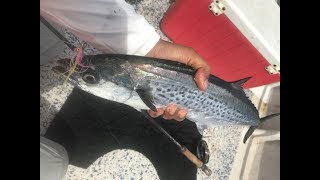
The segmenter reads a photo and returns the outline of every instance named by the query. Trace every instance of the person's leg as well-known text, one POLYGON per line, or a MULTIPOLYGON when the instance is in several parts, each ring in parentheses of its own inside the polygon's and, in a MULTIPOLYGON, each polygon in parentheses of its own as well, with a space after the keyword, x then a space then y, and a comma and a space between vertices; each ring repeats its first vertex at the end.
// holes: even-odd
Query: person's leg
POLYGON ((43 180, 62 180, 64 177, 68 167, 68 156, 67 152, 64 147, 50 140, 40 136, 40 179, 43 180))

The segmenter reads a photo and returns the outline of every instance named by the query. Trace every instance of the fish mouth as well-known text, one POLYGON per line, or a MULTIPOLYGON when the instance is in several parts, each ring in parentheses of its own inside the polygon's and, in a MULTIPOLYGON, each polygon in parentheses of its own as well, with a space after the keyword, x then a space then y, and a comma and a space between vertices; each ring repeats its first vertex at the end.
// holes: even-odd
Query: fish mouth
POLYGON ((68 58, 64 58, 66 59, 61 59, 56 61, 56 63, 57 65, 51 68, 52 71, 58 75, 61 75, 65 77, 66 78, 68 78, 68 82, 75 86, 81 87, 77 78, 76 79, 76 74, 78 74, 82 72, 85 72, 87 68, 84 68, 76 66, 74 72, 70 74, 70 72, 72 68, 74 62, 70 59, 68 58))
MULTIPOLYGON (((58 74, 64 74, 68 75, 68 74, 73 66, 74 66, 75 61, 69 58, 64 58, 66 59, 60 59, 56 61, 56 63, 57 65, 53 67, 52 68, 53 71, 58 74)), ((77 64, 74 70, 74 73, 76 73, 80 74, 85 72, 91 67, 83 67, 77 64)))
POLYGON ((88 58, 84 59, 85 64, 79 63, 81 64, 74 64, 76 63, 74 59, 66 58, 64 59, 60 59, 56 61, 56 66, 52 67, 51 70, 55 72, 57 74, 65 77, 69 83, 70 83, 75 86, 82 88, 85 86, 95 85, 99 83, 100 78, 98 74, 96 73, 95 72, 95 66, 91 64, 88 58))

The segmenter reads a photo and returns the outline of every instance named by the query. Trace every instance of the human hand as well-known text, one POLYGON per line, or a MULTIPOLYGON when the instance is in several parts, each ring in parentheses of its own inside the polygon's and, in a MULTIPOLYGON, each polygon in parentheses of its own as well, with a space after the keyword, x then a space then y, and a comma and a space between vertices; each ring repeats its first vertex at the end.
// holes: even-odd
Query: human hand
MULTIPOLYGON (((194 79, 199 89, 205 91, 207 88, 207 82, 211 71, 210 67, 202 57, 192 48, 177 44, 168 42, 160 39, 158 43, 154 47, 146 56, 151 57, 171 60, 183 63, 190 66, 196 70, 194 79)), ((161 116, 165 119, 173 119, 179 121, 184 120, 187 114, 187 110, 180 108, 173 104, 169 104, 165 109, 159 107, 156 112, 149 110, 149 115, 154 118, 161 116)))

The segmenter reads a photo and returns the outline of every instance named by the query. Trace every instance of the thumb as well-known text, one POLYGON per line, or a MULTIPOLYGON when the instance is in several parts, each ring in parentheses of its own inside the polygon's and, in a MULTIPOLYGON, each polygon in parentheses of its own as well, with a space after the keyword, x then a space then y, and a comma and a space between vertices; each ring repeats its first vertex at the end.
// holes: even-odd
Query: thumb
POLYGON ((195 75, 194 79, 199 89, 203 91, 206 91, 208 84, 208 80, 210 73, 211 72, 207 70, 203 67, 201 67, 197 69, 195 75))

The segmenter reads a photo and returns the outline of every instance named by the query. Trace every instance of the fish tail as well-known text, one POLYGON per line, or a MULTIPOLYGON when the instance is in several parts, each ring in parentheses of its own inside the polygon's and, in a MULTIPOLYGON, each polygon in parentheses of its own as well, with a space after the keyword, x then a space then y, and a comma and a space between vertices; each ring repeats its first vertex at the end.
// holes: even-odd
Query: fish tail
MULTIPOLYGON (((243 140, 243 144, 244 142, 245 144, 248 139, 259 126, 251 126, 246 133, 243 140)), ((261 117, 260 124, 267 121, 268 120, 272 118, 280 115, 280 113, 274 113, 276 114, 272 114, 264 117, 262 119, 261 117)))
POLYGON ((264 122, 267 120, 280 115, 280 113, 277 113, 273 114, 266 116, 260 119, 262 120, 260 120, 262 124, 264 122))
POLYGON ((251 126, 246 133, 244 137, 243 142, 245 144, 247 140, 253 133, 258 127, 259 126, 251 126))

